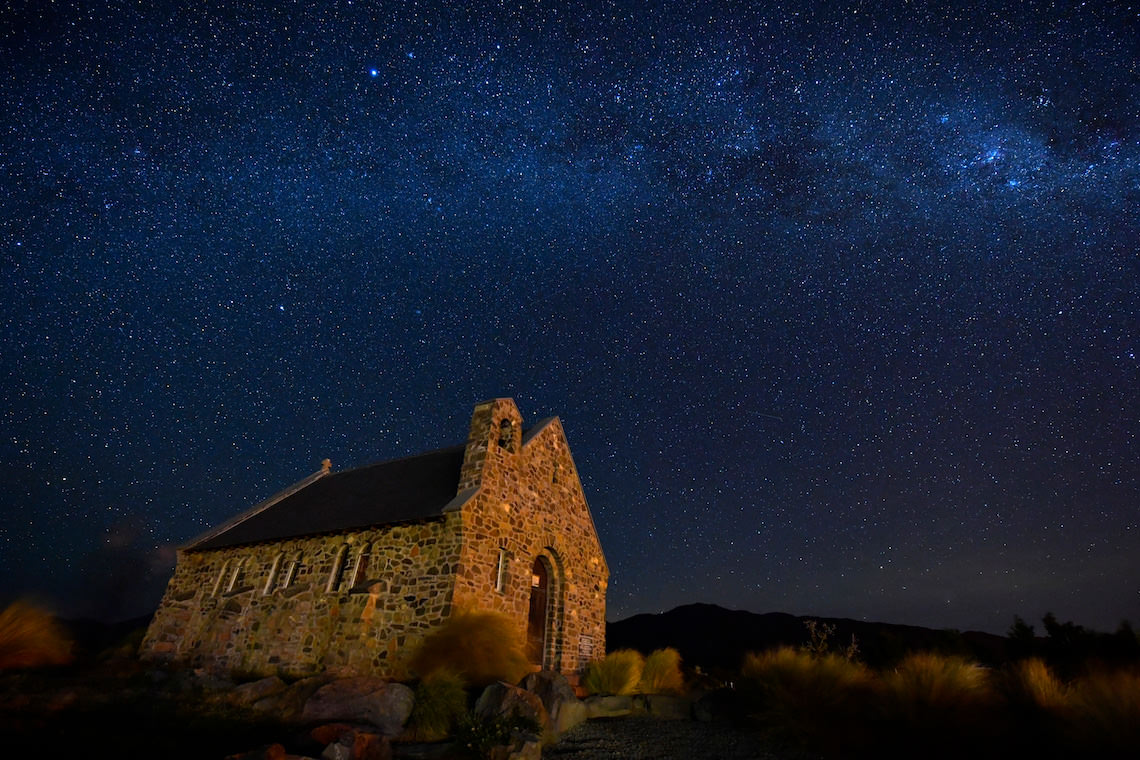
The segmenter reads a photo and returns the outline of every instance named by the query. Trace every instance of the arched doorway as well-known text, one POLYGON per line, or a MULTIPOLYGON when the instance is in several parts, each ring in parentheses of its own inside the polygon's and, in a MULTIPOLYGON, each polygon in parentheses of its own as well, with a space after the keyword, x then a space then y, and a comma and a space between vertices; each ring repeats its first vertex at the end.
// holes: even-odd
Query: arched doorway
POLYGON ((547 640, 550 594, 550 571, 546 560, 541 556, 536 558, 532 568, 531 586, 528 618, 527 641, 527 653, 531 662, 541 667, 545 666, 545 656, 547 640))

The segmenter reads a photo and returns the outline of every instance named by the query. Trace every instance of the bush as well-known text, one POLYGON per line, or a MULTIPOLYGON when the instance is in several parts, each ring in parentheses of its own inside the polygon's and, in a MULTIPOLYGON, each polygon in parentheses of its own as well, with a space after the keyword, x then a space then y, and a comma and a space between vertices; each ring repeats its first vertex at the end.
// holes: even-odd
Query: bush
POLYGON ((458 611, 441 626, 427 636, 411 656, 409 665, 416 674, 425 677, 438 670, 449 670, 460 675, 469 686, 485 686, 500 680, 516 684, 532 667, 526 656, 519 632, 511 619, 502 613, 485 610, 458 611))
POLYGON ((639 690, 646 694, 680 693, 683 689, 683 676, 681 670, 681 657, 678 651, 672 648, 654 650, 645 660, 640 679, 639 690))
POLYGON ((999 683, 1000 690, 1011 708, 1018 712, 1036 717, 1044 713, 1058 714, 1068 706, 1068 691, 1064 683, 1057 678, 1046 663, 1039 658, 1031 658, 1012 663, 1002 673, 999 683))
POLYGON ((741 689, 751 714, 775 738, 817 751, 833 751, 843 747, 850 751, 858 750, 867 740, 868 717, 875 688, 875 677, 865 665, 831 653, 820 655, 787 647, 747 655, 743 664, 741 689))
POLYGON ((437 668, 419 681, 414 691, 414 705, 409 721, 409 728, 416 741, 430 742, 439 741, 451 736, 458 722, 467 713, 467 695, 462 677, 457 672, 442 668, 437 668))
POLYGON ((1123 670, 1114 672, 1095 672, 1078 679, 1072 684, 1068 731, 1074 751, 1088 756, 1127 757, 1140 746, 1140 672, 1123 670))
POLYGON ((72 660, 72 642, 52 615, 26 602, 18 601, 9 605, 0 615, 0 670, 66 664, 72 660))
POLYGON ((636 650, 622 649, 607 654, 603 659, 594 661, 589 664, 583 680, 583 685, 588 693, 598 695, 627 695, 635 692, 641 681, 644 664, 644 657, 636 650))
POLYGON ((900 749, 931 757, 956 756, 973 748, 992 744, 1003 728, 1001 715, 986 669, 963 658, 932 653, 917 653, 908 656, 883 678, 882 716, 890 730, 886 737, 900 749))
POLYGON ((483 759, 492 757, 494 748, 511 744, 515 733, 521 733, 542 736, 542 728, 532 719, 519 715, 499 716, 483 719, 468 714, 459 721, 456 731, 455 743, 466 756, 483 759))

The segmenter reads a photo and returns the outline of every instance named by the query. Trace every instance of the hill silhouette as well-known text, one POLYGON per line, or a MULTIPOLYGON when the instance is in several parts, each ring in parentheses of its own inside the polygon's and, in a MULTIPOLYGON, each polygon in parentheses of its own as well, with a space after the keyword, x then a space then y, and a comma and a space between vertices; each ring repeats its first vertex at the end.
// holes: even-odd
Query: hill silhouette
POLYGON ((810 637, 806 622, 812 620, 835 627, 829 641, 839 651, 855 638, 861 660, 874 667, 889 665, 911 651, 935 651, 947 654, 959 654, 981 663, 995 665, 1007 659, 1007 638, 993 634, 973 631, 942 630, 906 625, 810 616, 795 616, 784 613, 758 613, 727 609, 714 604, 696 603, 678 607, 663 613, 645 613, 607 624, 607 650, 630 648, 646 653, 658 648, 672 647, 678 650, 687 665, 700 667, 710 673, 737 671, 745 654, 784 645, 797 646, 808 644, 810 637))

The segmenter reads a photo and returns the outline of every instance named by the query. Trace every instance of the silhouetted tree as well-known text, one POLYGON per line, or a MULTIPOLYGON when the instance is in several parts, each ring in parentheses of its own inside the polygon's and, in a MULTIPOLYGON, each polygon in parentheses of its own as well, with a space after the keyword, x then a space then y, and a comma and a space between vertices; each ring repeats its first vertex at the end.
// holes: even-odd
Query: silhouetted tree
POLYGON ((1008 654, 1011 659, 1023 659, 1037 655, 1037 639, 1033 626, 1028 624, 1019 616, 1015 614, 1013 623, 1007 632, 1008 646, 1008 654))

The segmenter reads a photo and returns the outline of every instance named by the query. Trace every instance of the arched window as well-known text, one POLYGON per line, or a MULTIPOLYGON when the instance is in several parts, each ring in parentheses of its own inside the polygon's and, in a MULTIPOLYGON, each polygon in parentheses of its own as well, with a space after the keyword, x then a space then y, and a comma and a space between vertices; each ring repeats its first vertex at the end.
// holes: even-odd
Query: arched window
POLYGON ((343 579, 345 567, 345 561, 348 549, 348 545, 344 544, 338 550, 335 556, 326 589, 329 593, 337 591, 343 579))
POLYGON ((500 421, 499 430, 498 445, 502 448, 514 452, 514 438, 513 425, 510 419, 505 418, 500 421))
POLYGON ((273 560, 269 570, 267 579, 262 591, 263 596, 268 595, 272 592, 284 558, 284 553, 278 553, 273 560))
POLYGON ((222 591, 223 584, 228 576, 230 561, 226 560, 223 564, 212 589, 211 594, 212 596, 216 596, 222 591))
POLYGON ((357 556, 350 583, 350 587, 354 588, 361 585, 366 582, 368 569, 371 557, 371 544, 366 543, 361 548, 357 556))
POLYGON ((291 587, 296 580, 301 568, 302 556, 298 551, 287 568, 281 587, 283 589, 291 587))
POLYGON ((244 559, 239 560, 234 567, 233 572, 225 589, 226 593, 231 592, 240 587, 240 582, 242 579, 242 573, 246 559, 244 559))
POLYGON ((500 547, 498 551, 498 557, 495 570, 494 587, 496 591, 502 593, 505 589, 507 577, 508 555, 505 547, 500 547))

